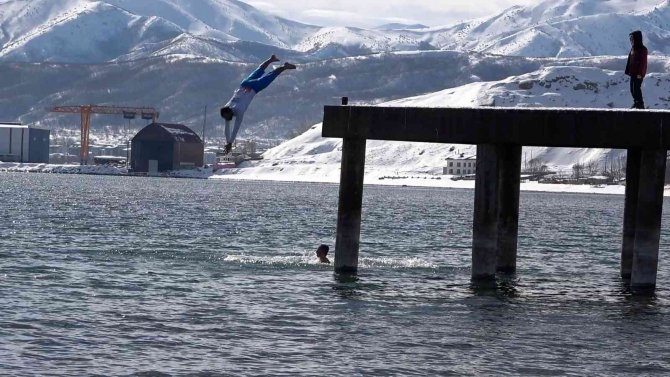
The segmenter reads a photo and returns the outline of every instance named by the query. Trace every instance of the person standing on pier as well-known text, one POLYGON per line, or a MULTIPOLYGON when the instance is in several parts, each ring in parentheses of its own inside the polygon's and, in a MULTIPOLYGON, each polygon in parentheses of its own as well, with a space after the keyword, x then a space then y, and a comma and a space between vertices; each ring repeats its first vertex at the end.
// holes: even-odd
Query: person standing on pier
POLYGON ((273 63, 280 60, 273 54, 268 60, 263 63, 247 78, 241 83, 239 88, 234 93, 232 97, 220 112, 225 121, 225 134, 227 143, 224 150, 225 155, 232 151, 232 145, 240 129, 245 112, 256 94, 268 87, 283 71, 296 69, 296 66, 288 62, 269 73, 265 74, 265 70, 273 63), (234 126, 230 126, 234 117, 235 119, 234 126))
POLYGON ((642 87, 643 80, 647 72, 647 67, 648 51, 643 42, 643 36, 641 31, 633 31, 629 36, 632 47, 628 57, 625 74, 630 76, 630 88, 634 101, 632 108, 639 109, 645 109, 641 86, 642 87))

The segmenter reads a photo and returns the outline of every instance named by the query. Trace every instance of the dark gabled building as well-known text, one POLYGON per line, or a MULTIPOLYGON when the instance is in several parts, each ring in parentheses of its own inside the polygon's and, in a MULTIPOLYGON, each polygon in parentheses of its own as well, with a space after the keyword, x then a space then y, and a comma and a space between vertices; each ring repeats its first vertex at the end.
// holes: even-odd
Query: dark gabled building
POLYGON ((176 124, 152 123, 143 129, 132 139, 131 156, 131 169, 136 172, 161 172, 203 166, 204 154, 204 144, 199 136, 192 130, 184 125, 176 124))

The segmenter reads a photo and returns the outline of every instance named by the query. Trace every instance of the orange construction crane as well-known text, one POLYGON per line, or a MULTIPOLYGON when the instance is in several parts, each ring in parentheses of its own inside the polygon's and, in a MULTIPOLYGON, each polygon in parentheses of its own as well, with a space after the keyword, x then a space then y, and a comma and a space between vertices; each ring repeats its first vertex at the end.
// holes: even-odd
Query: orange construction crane
POLYGON ((91 115, 95 114, 116 115, 123 114, 125 118, 130 113, 134 119, 136 114, 140 114, 141 118, 155 122, 159 116, 159 112, 155 108, 147 107, 125 107, 96 105, 82 105, 78 106, 60 106, 52 108, 50 112, 69 113, 79 113, 81 116, 81 147, 80 152, 81 164, 86 164, 89 156, 89 142, 91 115))

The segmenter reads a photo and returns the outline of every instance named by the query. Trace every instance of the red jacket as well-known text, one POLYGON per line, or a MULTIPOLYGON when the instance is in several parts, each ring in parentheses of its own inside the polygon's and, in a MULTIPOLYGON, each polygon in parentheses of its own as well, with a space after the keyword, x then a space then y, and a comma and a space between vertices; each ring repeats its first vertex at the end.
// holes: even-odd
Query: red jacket
POLYGON ((628 60, 625 72, 628 76, 634 77, 641 76, 643 79, 647 73, 647 65, 648 51, 646 47, 643 46, 641 47, 631 49, 628 60))

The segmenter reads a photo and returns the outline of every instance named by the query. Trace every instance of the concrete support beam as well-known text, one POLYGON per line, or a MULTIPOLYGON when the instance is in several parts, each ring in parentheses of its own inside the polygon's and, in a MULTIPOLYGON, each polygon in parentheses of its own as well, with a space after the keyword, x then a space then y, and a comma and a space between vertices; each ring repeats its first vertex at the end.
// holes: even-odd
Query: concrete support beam
POLYGON ((621 257, 621 277, 625 279, 630 279, 631 277, 633 262, 633 255, 635 238, 640 176, 640 170, 641 150, 637 149, 629 149, 627 153, 626 180, 625 203, 624 213, 623 234, 621 257))
POLYGON ((480 145, 478 144, 512 144, 526 146, 593 148, 645 148, 670 149, 670 111, 650 110, 606 109, 524 108, 502 108, 498 107, 454 108, 372 107, 350 106, 326 106, 324 110, 323 136, 342 138, 360 135, 369 140, 386 140, 480 145))
POLYGON ((499 209, 498 192, 499 188, 498 171, 498 159, 497 146, 490 144, 477 145, 476 175, 473 226, 472 273, 472 280, 494 280, 497 268, 498 230, 498 213, 499 209))
POLYGON ((522 151, 522 147, 518 145, 500 145, 498 148, 498 199, 499 203, 498 224, 498 240, 497 271, 505 273, 516 273, 518 239, 519 206, 520 198, 520 182, 522 151))
POLYGON ((338 214, 335 259, 335 272, 349 274, 357 273, 361 223, 364 174, 366 143, 366 139, 345 138, 343 142, 338 214))
POLYGON ((664 183, 667 153, 666 149, 644 149, 641 153, 639 190, 637 208, 636 225, 631 282, 631 291, 636 292, 645 292, 655 290, 658 265, 659 247, 663 201, 664 183))
POLYGON ((495 278, 496 272, 514 273, 516 269, 518 238, 519 200, 521 161, 521 146, 513 145, 500 145, 482 144, 477 147, 477 162, 473 232, 472 273, 473 280, 490 280, 495 278))

